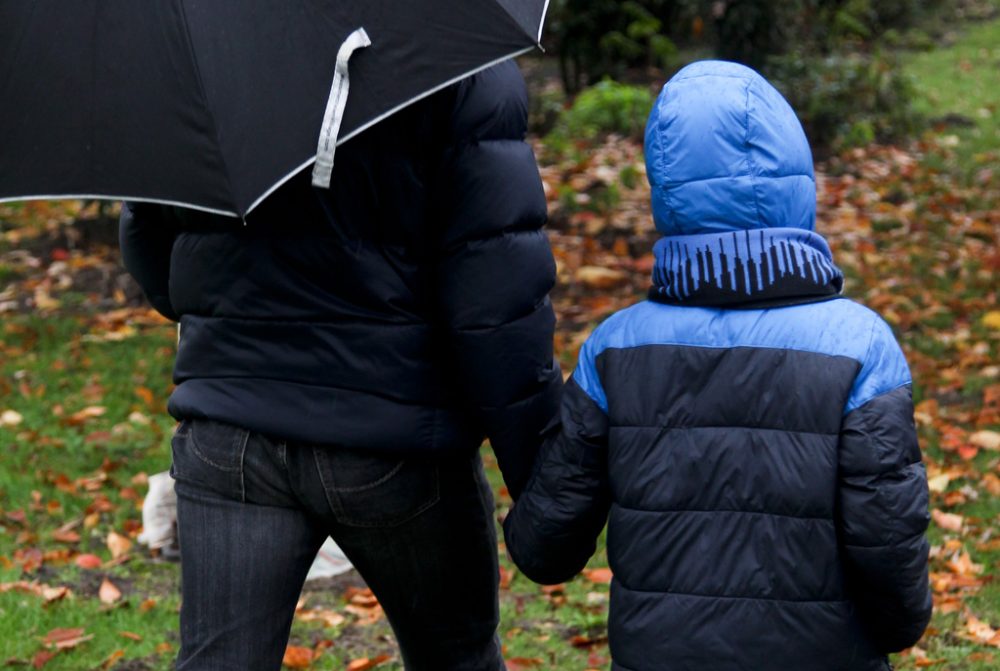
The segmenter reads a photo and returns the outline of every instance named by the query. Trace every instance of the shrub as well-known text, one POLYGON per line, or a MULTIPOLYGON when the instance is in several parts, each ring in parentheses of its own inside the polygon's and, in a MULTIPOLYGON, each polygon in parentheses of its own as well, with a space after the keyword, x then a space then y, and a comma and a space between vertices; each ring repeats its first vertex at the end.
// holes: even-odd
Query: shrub
POLYGON ((771 79, 796 110, 814 147, 822 153, 827 149, 838 149, 867 144, 873 141, 892 141, 914 131, 919 119, 912 105, 912 85, 892 56, 876 52, 820 57, 791 56, 772 59, 767 69, 771 79))
POLYGON ((666 67, 677 54, 676 47, 664 29, 664 17, 669 15, 677 3, 667 0, 554 0, 550 12, 549 33, 556 39, 563 81, 567 90, 574 92, 589 84, 608 76, 620 78, 627 69, 653 66, 666 67))
POLYGON ((586 140, 613 133, 638 139, 642 138, 647 120, 654 102, 654 96, 648 88, 623 84, 610 80, 605 80, 579 94, 571 106, 563 112, 552 133, 558 139, 581 139, 586 140))

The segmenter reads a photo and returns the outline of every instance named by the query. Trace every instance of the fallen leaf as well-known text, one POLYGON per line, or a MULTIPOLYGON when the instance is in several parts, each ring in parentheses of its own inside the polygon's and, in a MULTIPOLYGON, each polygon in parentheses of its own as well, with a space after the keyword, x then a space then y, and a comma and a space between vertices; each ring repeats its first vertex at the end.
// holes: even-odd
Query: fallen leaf
POLYGON ((937 509, 931 510, 931 516, 937 526, 948 531, 961 532, 964 524, 964 517, 960 515, 952 513, 947 513, 937 509))
POLYGON ((124 658, 125 654, 124 650, 119 649, 113 652, 104 660, 99 668, 103 671, 114 667, 120 660, 124 658))
POLYGON ((102 603, 109 604, 115 603, 123 597, 121 592, 109 579, 105 578, 102 583, 99 589, 99 598, 102 603))
POLYGON ((609 584, 613 578, 613 572, 608 568, 597 568, 583 571, 584 577, 591 582, 597 584, 609 584))
POLYGON ((71 649, 86 641, 92 639, 93 635, 87 635, 84 628, 58 628, 49 631, 43 639, 43 643, 48 647, 60 650, 71 649))
POLYGON ((543 660, 536 658, 514 657, 506 660, 507 671, 521 671, 542 666, 543 660))
POLYGON ((288 668, 297 669, 309 668, 313 661, 313 651, 309 648, 289 645, 286 649, 283 659, 283 665, 288 668))
POLYGON ((34 669, 42 669, 48 661, 55 657, 58 651, 42 650, 38 650, 34 656, 31 664, 34 669))
POLYGON ((983 324, 988 327, 995 330, 1000 330, 1000 311, 990 311, 983 316, 982 321, 983 324))
POLYGON ((119 559, 128 553, 132 546, 132 541, 125 537, 113 531, 108 534, 106 543, 112 555, 112 559, 119 559))
POLYGON ((333 610, 320 610, 322 609, 312 610, 303 608, 296 611, 295 618, 300 621, 307 622, 320 622, 329 627, 337 627, 344 623, 347 619, 340 613, 333 610))
POLYGON ((951 476, 946 473, 941 473, 941 474, 928 478, 928 487, 931 492, 936 493, 943 493, 947 488, 951 480, 951 476))
POLYGON ((367 658, 362 658, 351 661, 346 668, 347 671, 367 671, 378 666, 391 659, 391 655, 382 655, 371 659, 367 658))
POLYGON ((104 406, 88 406, 63 420, 66 424, 73 425, 80 425, 91 419, 103 416, 107 410, 104 406))
POLYGON ((23 420, 23 416, 19 413, 13 410, 4 410, 0 415, 0 427, 13 427, 19 425, 23 420))
POLYGON ((577 271, 575 275, 575 280, 581 283, 592 289, 603 290, 612 289, 622 285, 628 282, 628 276, 623 272, 608 268, 597 266, 582 266, 577 271))
POLYGON ((969 442, 974 445, 980 448, 992 451, 1000 451, 1000 432, 988 430, 974 432, 969 438, 969 442))
POLYGON ((98 556, 91 554, 83 554, 76 557, 74 561, 77 566, 82 569, 89 570, 97 569, 102 565, 102 561, 98 556))

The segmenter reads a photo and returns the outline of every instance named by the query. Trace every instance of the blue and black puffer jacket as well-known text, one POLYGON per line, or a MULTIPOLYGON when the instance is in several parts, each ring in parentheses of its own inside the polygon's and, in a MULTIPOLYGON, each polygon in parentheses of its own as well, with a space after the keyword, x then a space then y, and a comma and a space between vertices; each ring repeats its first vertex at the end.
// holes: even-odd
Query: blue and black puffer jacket
POLYGON ((169 410, 177 419, 210 418, 290 441, 418 456, 474 451, 489 436, 512 493, 517 494, 525 483, 545 426, 557 415, 562 378, 551 349, 555 320, 548 294, 555 281, 555 265, 545 232, 546 200, 531 146, 527 142, 527 89, 516 64, 510 60, 476 74, 401 111, 339 147, 330 190, 314 189, 307 171, 285 184, 242 222, 185 209, 145 204, 125 205, 120 227, 124 262, 159 311, 182 325, 169 410))
POLYGON ((730 63, 704 62, 689 66, 667 84, 650 119, 646 148, 655 222, 665 237, 656 246, 657 263, 650 299, 610 317, 587 341, 563 398, 561 433, 546 445, 530 485, 505 522, 508 549, 526 575, 545 584, 566 581, 584 566, 607 519, 607 550, 613 571, 609 631, 615 671, 875 671, 889 668, 885 656, 918 641, 932 612, 927 573, 928 487, 914 428, 909 369, 889 327, 874 312, 839 296, 842 278, 823 239, 813 233, 816 201, 811 152, 796 116, 781 95, 753 71, 730 63))

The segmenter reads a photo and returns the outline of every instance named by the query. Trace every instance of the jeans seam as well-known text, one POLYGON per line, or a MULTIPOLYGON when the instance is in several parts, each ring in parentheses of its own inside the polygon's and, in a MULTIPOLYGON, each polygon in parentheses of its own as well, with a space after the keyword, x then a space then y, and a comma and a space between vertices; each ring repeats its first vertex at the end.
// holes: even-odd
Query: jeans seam
MULTIPOLYGON (((235 467, 223 465, 216 462, 207 456, 199 446, 196 436, 196 432, 192 428, 189 434, 190 443, 193 451, 200 459, 209 465, 221 471, 231 473, 242 472, 242 463, 235 467)), ((238 448, 241 439, 241 434, 249 434, 245 429, 239 429, 234 437, 233 448, 238 448)))
POLYGON ((242 443, 239 450, 240 460, 239 471, 240 493, 240 499, 241 503, 246 503, 245 470, 245 457, 249 439, 250 432, 247 430, 242 430, 242 443))
POLYGON ((332 491, 341 492, 359 492, 371 490, 387 482, 399 473, 406 464, 406 460, 402 460, 386 474, 381 477, 377 480, 368 484, 356 487, 334 487, 332 491))
POLYGON ((339 504, 339 500, 335 503, 336 497, 331 497, 331 491, 334 491, 327 485, 327 479, 324 475, 324 470, 319 453, 320 447, 313 447, 313 452, 314 460, 322 488, 324 496, 331 511, 335 517, 339 518, 343 516, 343 512, 342 508, 339 504))

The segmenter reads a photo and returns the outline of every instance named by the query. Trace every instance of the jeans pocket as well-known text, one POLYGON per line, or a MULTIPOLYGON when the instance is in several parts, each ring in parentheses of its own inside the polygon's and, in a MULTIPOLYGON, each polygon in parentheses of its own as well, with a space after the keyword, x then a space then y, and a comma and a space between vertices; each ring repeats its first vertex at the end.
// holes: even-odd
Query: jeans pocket
POLYGON ((394 458, 326 447, 314 447, 314 456, 329 506, 338 522, 347 526, 372 528, 397 526, 411 520, 437 503, 440 498, 440 476, 438 464, 433 461, 394 458))
POLYGON ((183 420, 172 438, 172 459, 171 474, 177 482, 203 490, 207 490, 226 498, 243 501, 245 497, 243 481, 243 463, 249 431, 229 424, 205 419, 183 420))

